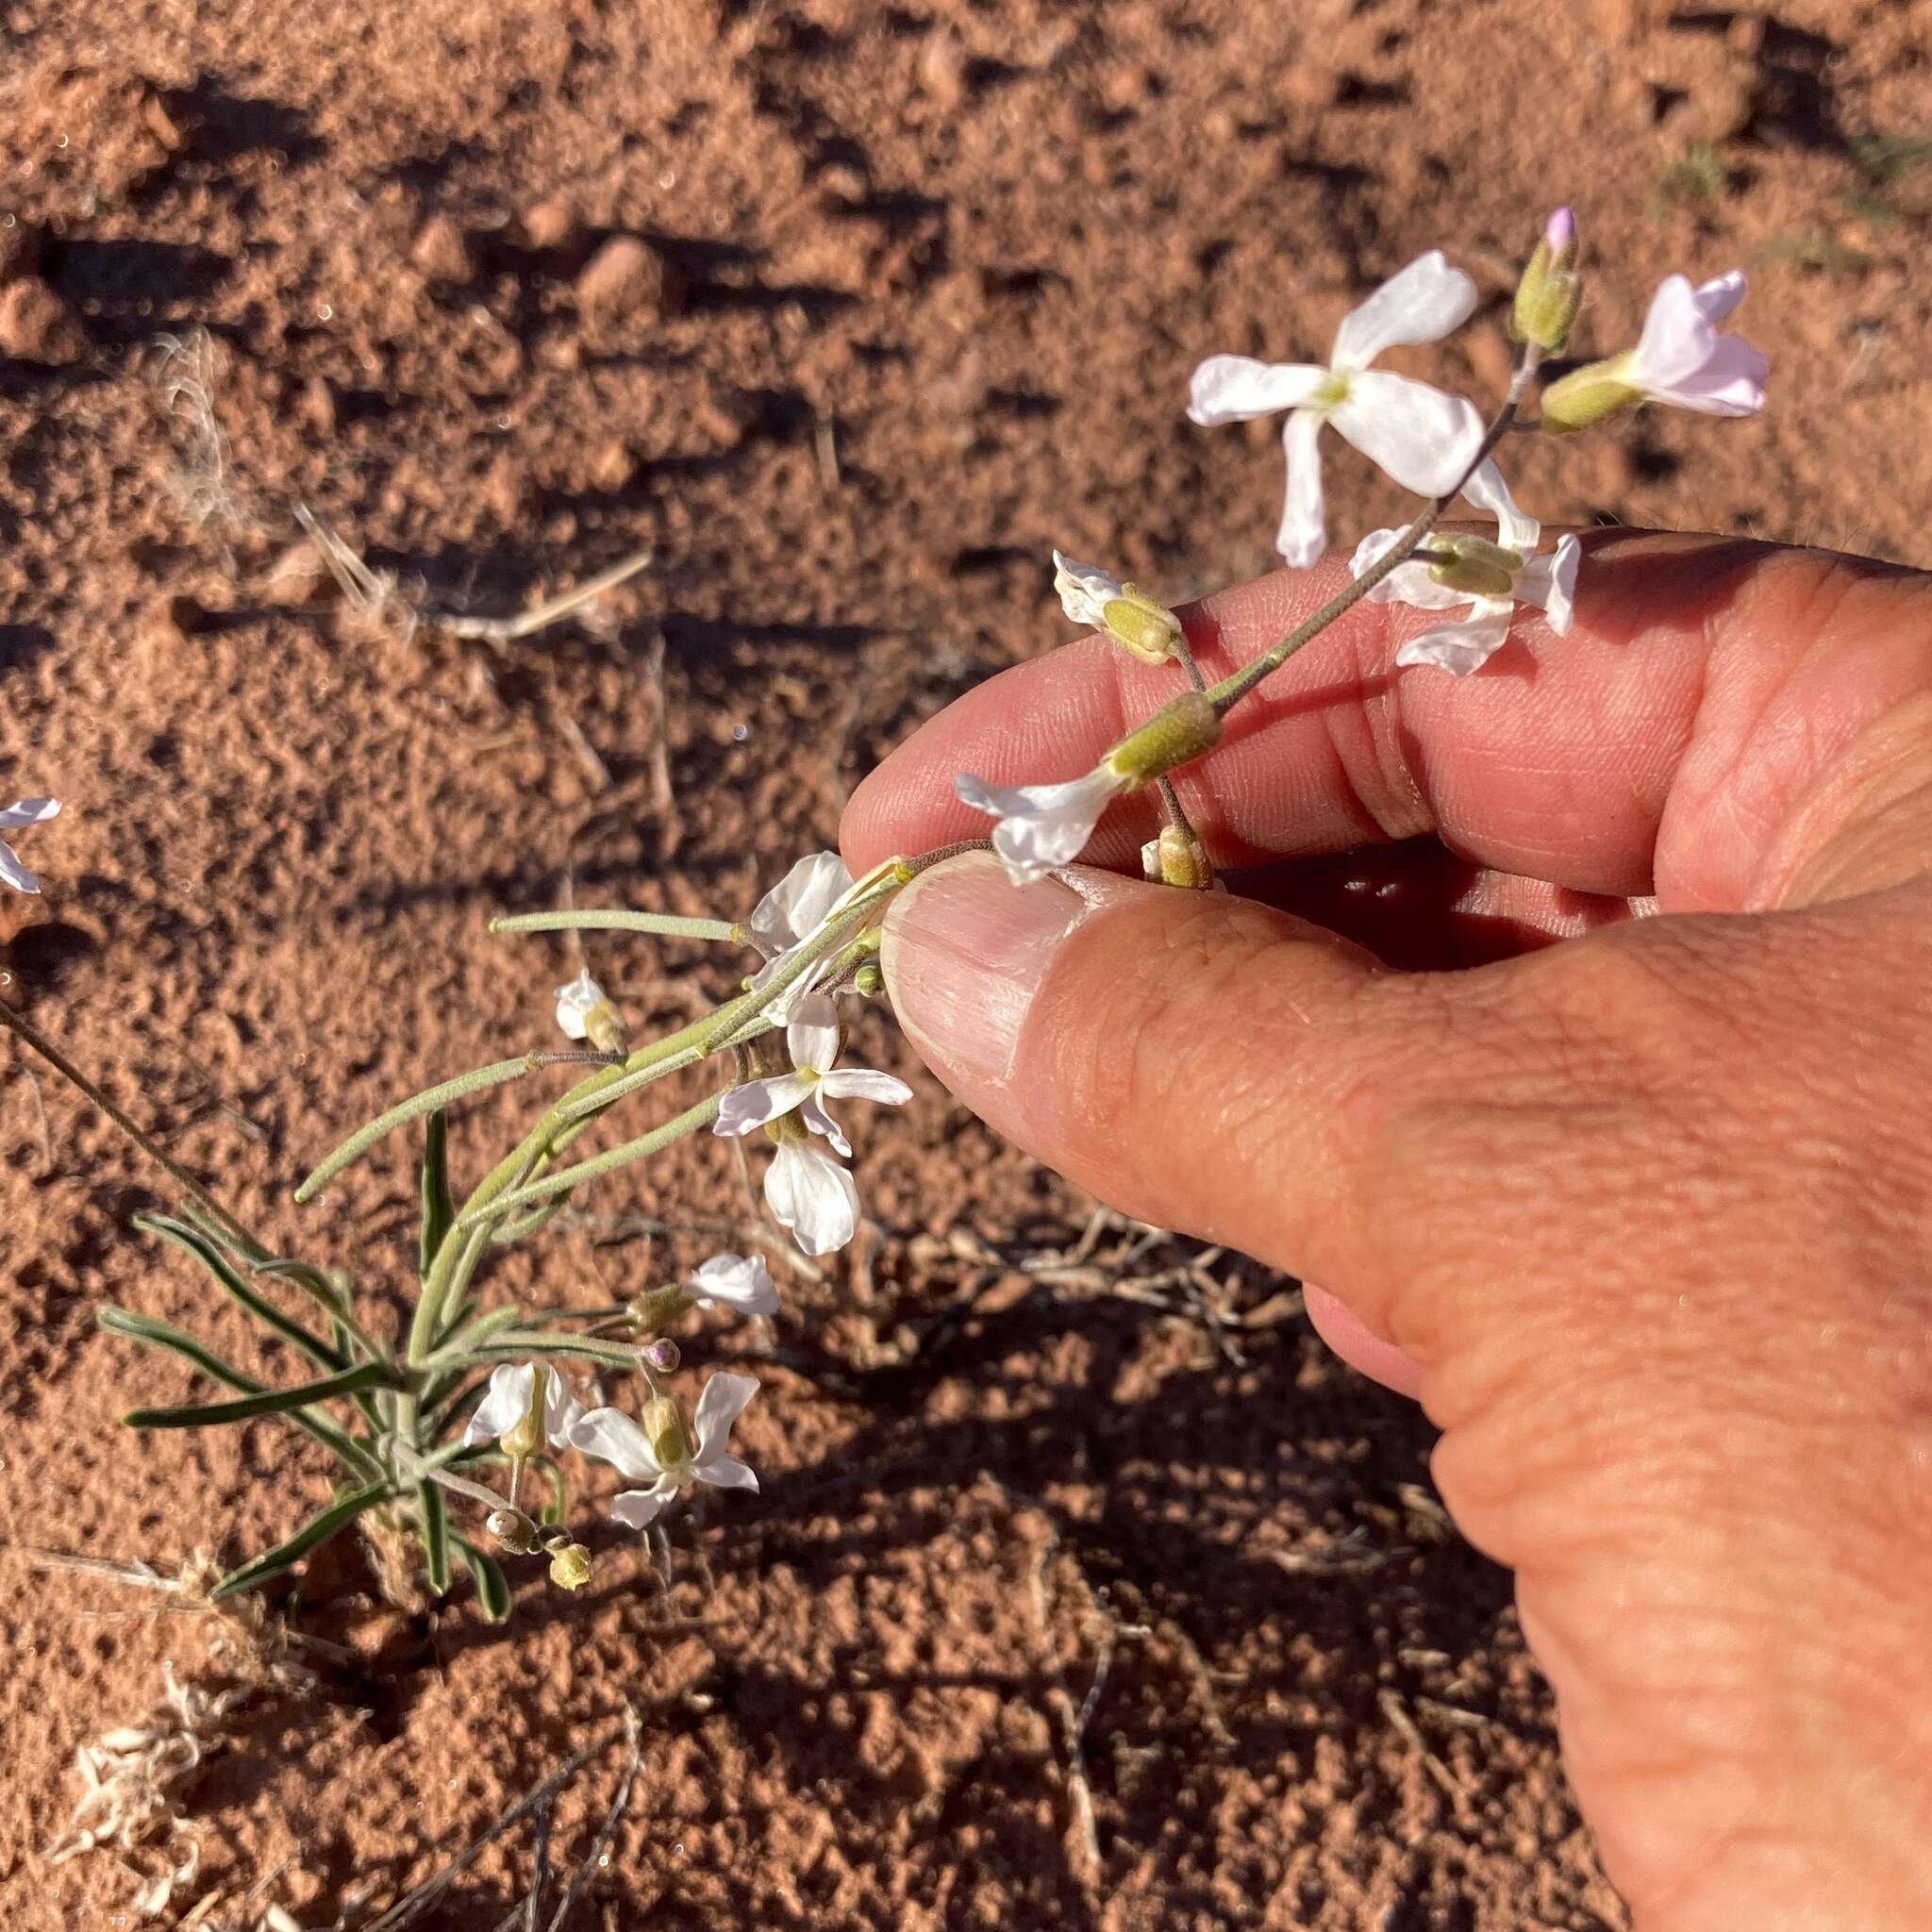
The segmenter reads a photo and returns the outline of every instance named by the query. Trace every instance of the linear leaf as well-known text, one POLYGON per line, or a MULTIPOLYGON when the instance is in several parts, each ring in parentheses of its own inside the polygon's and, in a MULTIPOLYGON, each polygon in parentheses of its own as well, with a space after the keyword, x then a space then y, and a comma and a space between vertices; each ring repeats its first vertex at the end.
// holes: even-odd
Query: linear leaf
POLYGON ((337 1373, 347 1368, 350 1359, 303 1324, 255 1291, 209 1237, 197 1228, 163 1214, 139 1213, 133 1217, 134 1224, 192 1256, 216 1281, 220 1287, 258 1320, 292 1344, 317 1365, 337 1373))
POLYGON ((266 1415, 304 1409, 325 1401, 375 1388, 394 1388, 399 1384, 395 1372, 381 1362, 366 1362, 350 1370, 291 1388, 264 1389, 233 1402, 138 1409, 123 1418, 128 1427, 158 1428, 210 1426, 244 1422, 266 1415))
POLYGON ((571 930, 620 930, 748 945, 752 942, 747 927, 722 921, 614 908, 550 910, 491 918, 489 930, 495 934, 571 930))
POLYGON ((450 1577, 450 1546, 446 1513, 441 1488, 435 1482, 425 1480, 416 1485, 419 1531, 425 1549, 428 1582, 433 1592, 440 1596, 447 1591, 450 1577))
POLYGON ((419 1277, 425 1277, 456 1218, 447 1173, 447 1115, 441 1108, 428 1115, 425 1123, 425 1147, 421 1175, 421 1224, 419 1243, 419 1277))
POLYGON ((638 1360, 637 1347, 556 1331, 503 1331, 484 1344, 470 1351, 470 1359, 477 1362, 523 1359, 531 1356, 555 1356, 598 1362, 610 1367, 635 1371, 638 1360))
MULTIPOLYGON (((267 1386, 227 1362, 198 1339, 159 1320, 109 1305, 97 1312, 96 1323, 104 1331, 167 1349, 184 1357, 211 1377, 248 1395, 264 1392, 267 1386)), ((366 1481, 379 1474, 380 1464, 330 1419, 295 1409, 285 1419, 328 1447, 349 1469, 366 1481)))
POLYGON ((307 1553, 332 1538, 370 1507, 382 1501, 391 1491, 391 1482, 385 1477, 358 1488, 328 1506, 288 1540, 228 1574, 209 1594, 216 1600, 253 1589, 291 1567, 307 1553))
POLYGON ((452 1539, 475 1582, 479 1604, 488 1622, 502 1623, 509 1615, 511 1605, 510 1586, 500 1564, 463 1537, 456 1535, 452 1539))

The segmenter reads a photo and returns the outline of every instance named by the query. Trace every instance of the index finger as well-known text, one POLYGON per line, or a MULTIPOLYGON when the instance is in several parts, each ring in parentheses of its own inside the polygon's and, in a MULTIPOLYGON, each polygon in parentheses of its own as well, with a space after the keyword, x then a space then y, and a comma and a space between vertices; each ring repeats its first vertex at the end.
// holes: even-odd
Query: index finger
MULTIPOLYGON (((1585 533, 1573 629, 1557 638, 1536 611, 1519 608, 1508 643, 1471 677, 1394 666, 1399 645, 1433 619, 1403 606, 1362 603, 1324 632, 1229 713, 1222 744, 1174 777, 1184 805, 1218 863, 1253 864, 1431 833, 1476 862, 1590 893, 1657 894, 1667 909, 1744 905, 1791 805, 1824 765, 1885 708, 1932 681, 1924 638, 1925 578, 1877 562, 1746 541, 1611 529, 1585 533)), ((956 771, 1007 784, 1072 778, 1179 687, 1174 666, 1147 666, 1094 635, 999 675, 932 719, 858 787, 841 833, 853 868, 987 834, 990 822, 953 795, 956 771)), ((1332 557, 1311 571, 1282 572, 1210 597, 1180 613, 1210 681, 1259 656, 1347 582, 1346 560, 1332 557)), ((1110 809, 1088 857, 1126 868, 1158 824, 1156 802, 1144 793, 1110 809)))

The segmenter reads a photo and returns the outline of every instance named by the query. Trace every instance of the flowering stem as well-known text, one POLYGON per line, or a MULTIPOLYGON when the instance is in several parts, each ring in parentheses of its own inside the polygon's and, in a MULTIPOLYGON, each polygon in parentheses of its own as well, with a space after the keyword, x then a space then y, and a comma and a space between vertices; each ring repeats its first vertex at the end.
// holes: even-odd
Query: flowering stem
POLYGON ((1455 485, 1430 501, 1390 548, 1341 591, 1265 654, 1206 691, 1221 715, 1308 642, 1363 599, 1398 566, 1411 558, 1433 529, 1450 502, 1457 495, 1511 426, 1518 407, 1541 358, 1535 343, 1524 344, 1506 399, 1455 485))
POLYGON ((581 929, 628 931, 748 945, 751 934, 742 924, 623 909, 562 909, 491 918, 488 930, 496 934, 581 929))

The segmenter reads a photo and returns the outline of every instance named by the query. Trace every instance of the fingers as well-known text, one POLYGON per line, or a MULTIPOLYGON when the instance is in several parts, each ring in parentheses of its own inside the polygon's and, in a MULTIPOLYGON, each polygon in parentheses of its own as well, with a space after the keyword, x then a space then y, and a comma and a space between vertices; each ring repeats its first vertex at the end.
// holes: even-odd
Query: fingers
MULTIPOLYGON (((1595 895, 1657 892, 1668 909, 1743 906, 1789 812, 1832 758, 1890 705, 1932 684, 1932 657, 1924 650, 1925 579, 1878 564, 1737 541, 1600 530, 1588 534, 1574 629, 1558 640, 1534 612, 1520 611, 1510 641, 1480 673, 1460 680, 1424 668, 1395 673, 1396 650, 1428 617, 1398 606, 1359 605, 1230 714, 1227 736, 1210 758, 1176 774, 1182 799, 1221 863, 1241 865, 1430 833, 1481 865, 1595 895)), ((987 821, 953 797, 953 774, 963 769, 1004 783, 1072 777, 1174 689, 1172 667, 1147 667, 1092 637, 1003 674, 947 708, 865 781, 848 808, 842 837, 854 866, 986 834, 987 821)), ((1216 596, 1182 614, 1210 679, 1260 654, 1345 581, 1345 565, 1334 558, 1310 573, 1281 573, 1216 596)), ((1124 868, 1156 825, 1151 799, 1115 808, 1089 857, 1124 868)))
POLYGON ((1370 1131, 1377 1092, 1424 1056, 1448 1068, 1463 1057, 1449 1035, 1412 1021, 1421 1008, 1402 990, 1421 983, 1383 973, 1359 948, 1299 921, 1226 894, 1181 892, 1079 869, 1016 890, 991 858, 974 854, 925 873, 896 899, 885 928, 883 964, 899 1019, 921 1055, 959 1098, 996 1129, 1131 1215, 1229 1243, 1287 1269, 1354 1290, 1367 1246, 1351 1224, 1356 1127, 1370 1131))

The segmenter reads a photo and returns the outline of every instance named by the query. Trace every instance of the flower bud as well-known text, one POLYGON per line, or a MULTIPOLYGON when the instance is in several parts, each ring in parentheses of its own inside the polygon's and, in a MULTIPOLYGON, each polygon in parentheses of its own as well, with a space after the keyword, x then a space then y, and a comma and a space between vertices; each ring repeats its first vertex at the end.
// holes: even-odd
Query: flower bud
POLYGON ((1627 353, 1582 366, 1545 389, 1541 395, 1541 426, 1553 433, 1567 433, 1589 428, 1627 411, 1644 399, 1642 391, 1627 379, 1631 358, 1627 353))
POLYGON ((884 991, 884 981, 882 969, 876 960, 868 960, 858 968, 854 974, 853 983, 854 991, 864 997, 872 998, 879 996, 884 991))
POLYGON ((1151 881, 1187 890, 1209 890, 1215 883, 1215 873, 1199 838, 1178 825, 1165 825, 1157 840, 1146 841, 1141 850, 1144 875, 1151 881))
POLYGON ((655 1371, 666 1374, 674 1373, 679 1366, 681 1354, 677 1344, 668 1337, 659 1337, 646 1344, 643 1351, 644 1358, 655 1371))
POLYGON ((1106 756, 1105 765, 1134 787, 1145 785, 1212 748, 1221 737, 1223 725, 1211 701, 1204 694, 1189 691, 1163 706, 1147 723, 1116 744, 1106 756))
POLYGON ((1513 594, 1517 575, 1525 561, 1519 553, 1475 536, 1438 536, 1429 546, 1441 558, 1430 566, 1429 575, 1433 581, 1474 597, 1508 598, 1513 594))
POLYGON ((664 1396, 654 1396, 644 1403, 641 1414, 641 1425, 661 1467, 667 1470, 680 1467, 691 1461, 694 1453, 681 1408, 674 1399, 664 1396))
POLYGON ((506 1507, 491 1512, 486 1521, 486 1527, 492 1538, 502 1546, 517 1554, 530 1554, 537 1548, 535 1526, 521 1510, 506 1507))
POLYGON ((1577 255, 1574 218, 1566 207, 1553 214, 1518 284, 1509 323, 1512 338, 1532 343, 1546 354, 1561 353, 1580 303, 1581 279, 1573 270, 1577 255))
POLYGON ((602 1052, 621 1053, 627 1043, 627 1030, 620 1012, 587 969, 577 978, 557 989, 557 1017, 559 1027, 569 1039, 585 1041, 602 1052))
POLYGON ((580 1543, 569 1542, 553 1554, 549 1570, 551 1580, 560 1588, 570 1591, 579 1590, 590 1580, 592 1573, 590 1552, 580 1543))
POLYGON ((681 1288, 672 1285, 649 1290, 633 1298, 627 1306, 627 1319, 641 1338, 654 1336, 671 1322, 689 1310, 694 1305, 681 1288))

